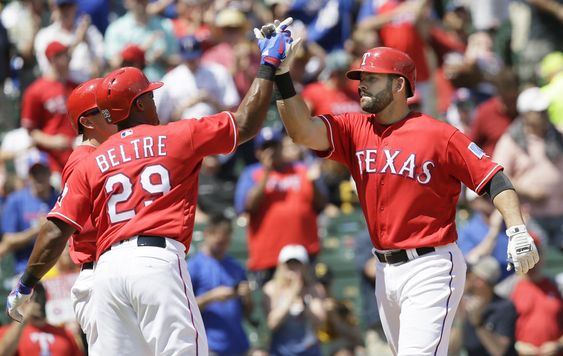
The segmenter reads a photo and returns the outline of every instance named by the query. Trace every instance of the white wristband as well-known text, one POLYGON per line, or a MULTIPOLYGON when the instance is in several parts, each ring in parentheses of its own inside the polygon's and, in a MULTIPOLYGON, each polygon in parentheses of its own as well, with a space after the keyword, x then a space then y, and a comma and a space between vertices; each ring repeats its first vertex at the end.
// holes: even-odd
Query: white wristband
POLYGON ((516 234, 518 233, 527 232, 527 229, 525 225, 517 225, 515 226, 509 227, 506 231, 506 235, 509 237, 511 237, 516 234))

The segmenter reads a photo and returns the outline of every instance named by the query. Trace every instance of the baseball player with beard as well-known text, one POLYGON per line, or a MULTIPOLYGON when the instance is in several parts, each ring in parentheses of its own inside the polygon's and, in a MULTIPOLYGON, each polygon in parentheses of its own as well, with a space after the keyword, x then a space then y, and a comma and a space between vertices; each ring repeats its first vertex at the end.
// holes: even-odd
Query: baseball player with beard
MULTIPOLYGON (((117 131, 117 126, 107 123, 102 116, 96 104, 95 91, 102 78, 95 78, 83 83, 73 90, 69 96, 67 102, 68 116, 72 126, 78 134, 82 134, 83 138, 82 143, 75 148, 65 165, 62 174, 62 183, 63 187, 80 162, 84 160, 102 143, 117 131)), ((71 290, 71 298, 76 318, 85 334, 89 348, 93 346, 97 336, 92 303, 90 302, 93 285, 93 273, 96 249, 96 241, 97 231, 90 219, 87 219, 80 234, 74 233, 70 239, 70 256, 74 263, 81 266, 81 271, 71 290)))
POLYGON ((91 215, 98 230, 96 245, 97 260, 92 301, 96 316, 98 337, 90 354, 131 355, 208 355, 207 342, 200 313, 196 304, 184 259, 191 241, 197 200, 197 176, 204 156, 231 152, 256 134, 264 119, 270 103, 275 70, 285 58, 292 41, 290 34, 283 30, 292 20, 282 22, 276 34, 258 40, 262 58, 257 76, 236 112, 224 112, 197 120, 183 120, 160 127, 152 92, 162 83, 150 83, 140 70, 130 67, 122 68, 108 74, 96 89, 96 103, 106 121, 117 125, 119 131, 102 144, 80 164, 67 181, 60 198, 41 230, 24 275, 8 298, 7 311, 14 319, 22 320, 18 308, 30 298, 33 287, 58 259, 71 233, 81 230, 91 215))
POLYGON ((446 355, 452 321, 461 298, 465 281, 466 267, 462 254, 455 243, 457 237, 455 223, 456 206, 462 183, 479 194, 488 194, 503 216, 508 228, 508 259, 517 273, 525 273, 539 261, 536 247, 524 224, 517 195, 499 165, 493 162, 480 148, 454 127, 408 108, 407 99, 415 93, 416 72, 413 61, 406 53, 390 48, 378 47, 369 50, 363 56, 360 67, 347 73, 348 79, 359 80, 360 105, 365 113, 350 113, 312 117, 302 97, 295 92, 287 66, 290 56, 276 74, 276 84, 283 99, 276 103, 288 133, 295 142, 315 150, 319 156, 338 161, 348 167, 356 183, 359 197, 378 262, 376 268, 376 294, 383 327, 390 346, 396 355, 446 355))

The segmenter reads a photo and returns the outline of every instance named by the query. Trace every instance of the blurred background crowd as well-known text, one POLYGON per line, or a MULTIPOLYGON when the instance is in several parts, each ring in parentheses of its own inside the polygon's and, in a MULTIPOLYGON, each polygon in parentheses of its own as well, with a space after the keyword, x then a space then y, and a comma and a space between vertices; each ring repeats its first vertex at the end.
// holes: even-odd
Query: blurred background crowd
MULTIPOLYGON (((236 108, 254 78, 261 58, 251 28, 289 16, 295 19, 291 34, 305 40, 290 73, 314 115, 360 111, 357 83, 345 79, 344 72, 358 64, 365 50, 378 46, 394 47, 410 54, 417 66, 417 91, 409 102, 410 107, 445 121, 461 130, 505 168, 523 202, 528 226, 540 248, 541 262, 527 276, 519 277, 506 271, 506 230, 488 198, 467 191, 460 197, 457 218, 460 245, 469 266, 465 293, 454 323, 450 345, 451 355, 563 355, 563 89, 563 0, 151 0, 2 0, 0 6, 0 292, 5 297, 24 268, 41 224, 60 192, 60 173, 73 147, 79 141, 66 116, 66 97, 77 84, 123 65, 141 68, 150 80, 166 83, 154 96, 161 123, 196 118, 236 108)), ((286 137, 274 101, 259 135, 232 155, 205 157, 201 168, 196 229, 187 263, 213 355, 390 355, 379 321, 374 293, 375 264, 370 241, 347 169, 332 161, 321 160, 286 137)), ((66 252, 43 282, 43 286, 25 312, 25 324, 16 327, 4 316, 0 318, 0 355, 32 355, 33 343, 56 351, 40 355, 85 355, 85 340, 73 316, 68 294, 79 271, 66 252)))

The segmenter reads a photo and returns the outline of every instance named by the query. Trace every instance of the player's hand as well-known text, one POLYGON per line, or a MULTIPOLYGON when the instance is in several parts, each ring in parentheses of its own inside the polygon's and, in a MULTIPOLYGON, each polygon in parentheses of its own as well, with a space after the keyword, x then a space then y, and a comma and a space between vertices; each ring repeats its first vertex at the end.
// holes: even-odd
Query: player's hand
POLYGON ((24 285, 19 281, 16 287, 12 290, 7 299, 6 308, 8 314, 14 321, 22 322, 23 317, 19 309, 23 305, 28 302, 31 298, 34 289, 28 287, 24 285))
POLYGON ((539 260, 539 254, 532 238, 527 231, 526 227, 523 225, 517 225, 509 228, 506 232, 508 236, 509 240, 507 251, 508 263, 507 270, 511 270, 514 269, 517 274, 526 274, 539 260))
MULTIPOLYGON (((279 66, 276 71, 276 75, 280 75, 289 72, 290 65, 300 48, 302 43, 302 38, 298 38, 287 44, 286 49, 286 57, 279 66)), ((265 37, 270 36, 275 33, 286 31, 287 28, 294 20, 290 17, 282 22, 276 20, 272 23, 265 25, 259 30, 255 28, 254 31, 256 38, 259 39, 265 37)))
POLYGON ((293 41, 291 33, 285 29, 292 23, 293 19, 292 18, 288 18, 276 28, 275 25, 271 24, 263 26, 264 32, 255 28, 254 31, 255 37, 257 38, 259 47, 261 52, 261 64, 267 64, 272 66, 277 69, 286 57, 287 52, 287 48, 293 41))

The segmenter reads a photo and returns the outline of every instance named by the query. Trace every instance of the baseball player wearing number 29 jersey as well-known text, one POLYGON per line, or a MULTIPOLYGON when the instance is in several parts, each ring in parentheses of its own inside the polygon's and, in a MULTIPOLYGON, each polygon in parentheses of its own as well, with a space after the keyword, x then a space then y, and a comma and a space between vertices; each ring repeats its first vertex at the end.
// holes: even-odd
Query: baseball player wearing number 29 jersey
POLYGON ((130 67, 119 69, 107 75, 96 89, 96 103, 106 121, 117 125, 119 130, 85 159, 67 181, 58 202, 41 230, 25 273, 8 298, 7 305, 8 313, 15 319, 22 319, 18 308, 30 298, 33 286, 55 262, 71 233, 81 230, 91 215, 98 230, 96 245, 97 261, 92 299, 96 316, 98 339, 90 352, 94 355, 208 355, 207 342, 200 313, 197 308, 185 262, 186 251, 190 244, 197 198, 197 178, 203 156, 230 152, 256 134, 266 114, 271 96, 275 70, 286 56, 286 48, 292 41, 289 33, 283 30, 258 42, 263 57, 257 76, 237 111, 233 113, 226 112, 196 120, 188 120, 160 126, 152 93, 162 83, 150 83, 140 70, 130 67))
POLYGON ((488 193, 506 221, 510 238, 508 255, 518 273, 527 272, 538 260, 537 251, 524 226, 516 194, 502 171, 502 167, 495 163, 464 135, 453 127, 423 114, 409 111, 406 100, 415 93, 415 66, 408 55, 395 49, 380 47, 365 52, 360 68, 346 73, 349 79, 359 80, 360 105, 366 113, 349 113, 335 116, 325 115, 311 118, 303 99, 295 94, 289 73, 279 73, 275 79, 283 100, 277 102, 280 113, 289 134, 295 141, 316 150, 320 156, 341 162, 348 167, 356 183, 359 197, 378 262, 376 268, 376 295, 383 328, 391 348, 396 355, 446 355, 451 325, 463 291, 466 269, 464 259, 455 242, 457 238, 455 220, 456 205, 462 183, 479 194, 488 193))

